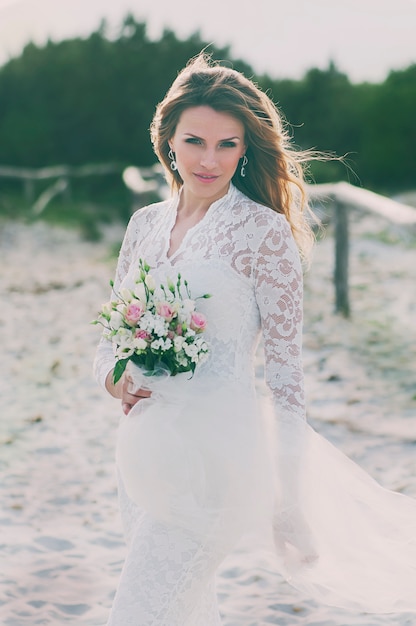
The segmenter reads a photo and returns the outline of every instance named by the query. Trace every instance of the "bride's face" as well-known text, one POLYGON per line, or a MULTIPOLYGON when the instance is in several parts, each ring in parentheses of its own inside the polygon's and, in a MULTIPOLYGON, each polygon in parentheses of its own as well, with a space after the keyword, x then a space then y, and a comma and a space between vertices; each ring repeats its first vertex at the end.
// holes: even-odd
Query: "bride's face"
POLYGON ((207 106, 199 106, 186 109, 181 115, 174 134, 169 144, 174 153, 179 173, 183 181, 184 191, 196 198, 213 201, 223 196, 227 192, 231 178, 234 174, 240 159, 245 152, 244 126, 238 119, 227 113, 217 111, 207 106))

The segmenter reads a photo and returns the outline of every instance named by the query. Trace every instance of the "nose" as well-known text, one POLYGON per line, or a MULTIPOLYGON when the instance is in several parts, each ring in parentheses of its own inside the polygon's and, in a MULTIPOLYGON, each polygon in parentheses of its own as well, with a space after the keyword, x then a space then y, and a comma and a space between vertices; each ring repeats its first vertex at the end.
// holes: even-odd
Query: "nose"
POLYGON ((206 169, 213 169, 215 168, 217 164, 217 160, 216 153, 214 149, 206 149, 201 156, 201 161, 200 159, 201 166, 205 168, 206 169))

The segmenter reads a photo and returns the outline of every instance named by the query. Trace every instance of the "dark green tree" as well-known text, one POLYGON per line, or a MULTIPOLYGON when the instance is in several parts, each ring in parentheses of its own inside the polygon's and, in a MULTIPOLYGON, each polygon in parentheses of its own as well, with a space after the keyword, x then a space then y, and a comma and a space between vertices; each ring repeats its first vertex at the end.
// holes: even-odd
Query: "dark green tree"
POLYGON ((416 152, 415 148, 416 128, 416 63, 407 69, 391 72, 382 84, 369 87, 361 100, 362 106, 361 117, 363 141, 359 161, 359 165, 363 181, 369 186, 387 191, 409 188, 415 188, 416 180, 416 152))
MULTIPOLYGON (((207 45, 197 33, 184 41, 177 39, 173 32, 166 30, 158 41, 152 41, 147 37, 145 24, 136 22, 132 16, 126 16, 117 39, 110 42, 105 35, 105 23, 86 39, 74 39, 55 43, 49 42, 43 49, 29 43, 20 57, 9 62, 0 71, 0 162, 32 167, 62 163, 77 164, 96 161, 115 161, 148 165, 155 162, 148 131, 156 103, 162 98, 167 87, 185 63, 207 45)), ((229 49, 213 49, 213 53, 225 58, 229 56, 229 49)))
MULTIPOLYGON (((0 164, 35 167, 65 163, 73 165, 107 161, 144 166, 152 164, 155 159, 149 139, 149 127, 156 103, 162 99, 168 86, 188 60, 208 46, 197 33, 182 41, 170 30, 165 30, 158 40, 148 39, 146 25, 127 15, 113 41, 107 37, 105 21, 89 37, 49 43, 42 47, 28 43, 20 57, 10 61, 0 69, 0 164)), ((209 46, 214 58, 229 59, 233 66, 253 78, 268 92, 285 115, 295 144, 302 148, 313 148, 345 155, 358 175, 357 181, 368 187, 388 190, 414 186, 415 152, 416 66, 391 73, 382 84, 354 84, 331 62, 326 70, 311 69, 299 80, 278 80, 266 75, 255 78, 251 67, 243 61, 230 59, 230 49, 209 46)), ((313 168, 312 172, 317 182, 351 177, 347 167, 334 162, 313 168)))

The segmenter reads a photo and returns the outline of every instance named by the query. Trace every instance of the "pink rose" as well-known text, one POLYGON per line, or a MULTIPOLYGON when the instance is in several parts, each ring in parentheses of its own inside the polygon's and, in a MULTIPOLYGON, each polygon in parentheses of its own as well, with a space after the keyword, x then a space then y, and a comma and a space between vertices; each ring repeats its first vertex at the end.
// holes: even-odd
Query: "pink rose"
POLYGON ((178 336, 182 336, 183 335, 183 331, 182 324, 178 324, 176 327, 176 333, 178 336))
POLYGON ((190 328, 196 332, 201 332, 205 330, 207 323, 207 321, 205 317, 202 313, 196 312, 192 312, 191 317, 190 328))
POLYGON ((134 300, 126 306, 125 319, 127 323, 131 326, 135 326, 140 318, 144 312, 144 307, 142 303, 138 300, 134 300))
POLYGON ((147 340, 150 336, 148 332, 144 330, 140 329, 138 329, 135 334, 135 338, 143 339, 147 340))
POLYGON ((169 322, 174 318, 175 312, 173 308, 168 302, 162 302, 164 301, 157 303, 157 312, 158 314, 169 322))

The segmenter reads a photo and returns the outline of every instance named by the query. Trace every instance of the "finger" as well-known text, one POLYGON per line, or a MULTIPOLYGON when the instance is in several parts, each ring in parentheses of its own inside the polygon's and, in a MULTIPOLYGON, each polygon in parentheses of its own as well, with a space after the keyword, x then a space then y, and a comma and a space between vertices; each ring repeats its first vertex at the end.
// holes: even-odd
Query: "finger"
POLYGON ((127 415, 130 411, 132 407, 132 405, 126 402, 123 402, 122 405, 122 409, 124 414, 127 415))
POLYGON ((137 389, 134 389, 134 392, 128 391, 128 393, 131 397, 142 398, 146 398, 150 397, 152 392, 146 389, 141 388, 139 389, 135 388, 137 389))
POLYGON ((122 402, 124 403, 133 404, 137 402, 141 397, 137 395, 129 393, 124 393, 122 396, 122 402))
POLYGON ((133 407, 141 401, 148 398, 151 394, 146 392, 146 395, 134 395, 125 393, 122 397, 122 406, 123 412, 127 415, 133 407))
POLYGON ((135 396, 148 397, 151 395, 151 391, 143 387, 138 387, 136 383, 130 378, 126 377, 123 382, 123 392, 135 396))
POLYGON ((145 398, 149 398, 152 394, 152 393, 150 390, 142 388, 141 387, 138 391, 138 395, 141 397, 145 398))
POLYGON ((131 378, 126 378, 126 388, 127 392, 133 395, 135 395, 134 392, 137 391, 137 386, 136 386, 131 378))
POLYGON ((132 394, 125 393, 122 397, 122 402, 127 403, 131 405, 133 405, 140 401, 149 397, 148 395, 137 394, 132 394))

